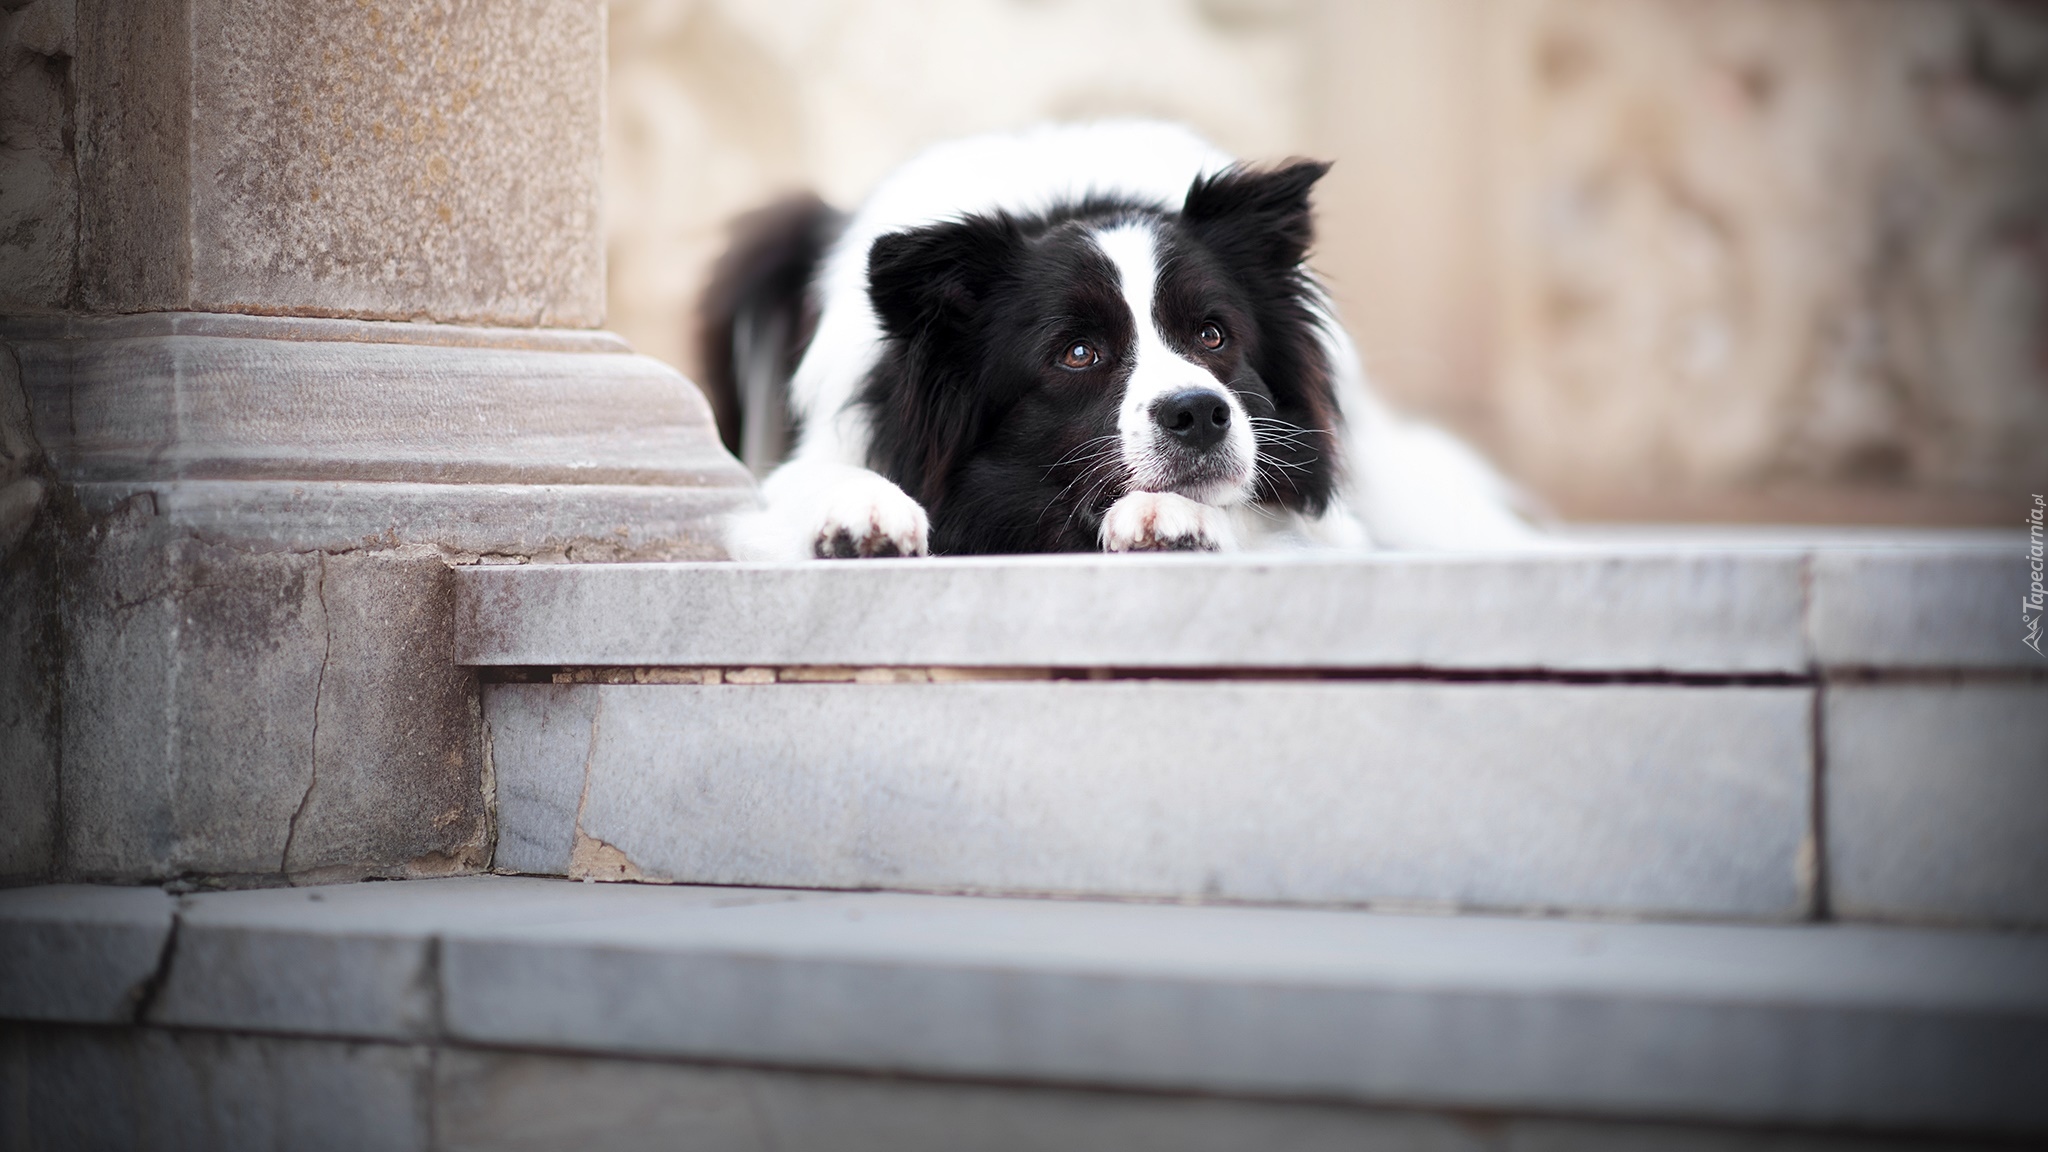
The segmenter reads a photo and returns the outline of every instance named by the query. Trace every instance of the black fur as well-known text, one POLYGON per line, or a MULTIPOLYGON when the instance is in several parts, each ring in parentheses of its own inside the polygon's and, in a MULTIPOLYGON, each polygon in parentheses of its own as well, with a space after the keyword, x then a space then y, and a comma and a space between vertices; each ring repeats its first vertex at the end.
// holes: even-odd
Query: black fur
MULTIPOLYGON (((1313 236, 1309 192, 1328 165, 1299 161, 1273 170, 1235 168, 1193 183, 1178 213, 1110 199, 1087 200, 1040 216, 979 215, 879 237, 868 254, 870 296, 887 338, 882 357, 856 397, 872 428, 869 465, 919 501, 930 515, 934 554, 1096 551, 1102 515, 1126 491, 1110 455, 1134 334, 1114 265, 1086 238, 1090 232, 1127 219, 1158 221, 1160 277, 1153 316, 1135 319, 1184 336, 1174 346, 1237 394, 1256 423, 1259 500, 1316 515, 1329 504, 1336 484, 1336 407, 1329 365, 1317 331, 1317 294, 1299 268, 1313 236), (1103 349, 1103 362, 1081 371, 1059 366, 1059 351, 1079 339, 1103 349), (1220 321, 1230 337, 1215 353, 1193 341, 1203 320, 1220 321)), ((734 318, 745 313, 788 316, 785 381, 816 320, 801 291, 843 219, 812 199, 757 213, 716 275, 704 310, 706 381, 725 436, 727 413, 739 410, 732 353, 734 318)))
POLYGON ((731 244, 713 269, 698 308, 699 379, 714 416, 722 443, 737 456, 743 453, 742 427, 754 425, 757 441, 763 440, 761 424, 771 425, 764 441, 777 450, 794 438, 786 402, 786 384, 814 330, 819 310, 808 289, 816 267, 845 224, 845 216, 811 194, 799 194, 766 206, 733 222, 731 244), (750 359, 764 360, 780 382, 776 403, 763 410, 749 410, 741 380, 750 359))
POLYGON ((1328 165, 1299 162, 1273 171, 1235 169, 1194 183, 1179 214, 1110 201, 1087 202, 1043 217, 978 216, 881 237, 869 252, 870 294, 889 343, 860 395, 873 431, 869 464, 921 502, 931 518, 934 553, 1096 551, 1102 513, 1124 493, 1121 479, 1097 454, 1111 446, 1134 333, 1113 266, 1085 238, 1088 232, 1130 217, 1160 221, 1160 278, 1153 315, 1137 321, 1187 336, 1174 349, 1211 369, 1257 420, 1260 499, 1313 514, 1326 508, 1335 487, 1335 405, 1329 366, 1316 332, 1315 291, 1299 270, 1312 234, 1308 191, 1328 165), (1058 366, 1058 351, 1078 339, 1105 350, 1102 363, 1080 372, 1058 366), (1204 319, 1221 321, 1230 339, 1214 354, 1192 340, 1204 319))

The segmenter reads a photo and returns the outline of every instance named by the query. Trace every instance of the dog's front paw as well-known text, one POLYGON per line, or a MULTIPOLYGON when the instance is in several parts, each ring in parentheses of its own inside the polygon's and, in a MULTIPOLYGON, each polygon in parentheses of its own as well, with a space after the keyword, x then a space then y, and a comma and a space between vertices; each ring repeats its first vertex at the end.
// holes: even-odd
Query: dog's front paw
POLYGON ((828 499, 813 545, 813 555, 820 559, 913 556, 922 556, 928 553, 929 521, 923 508, 899 488, 880 476, 872 475, 860 482, 843 486, 828 499))
POLYGON ((1100 533, 1105 551, 1216 551, 1230 548, 1233 542, 1224 512, 1175 493, 1133 492, 1116 501, 1105 514, 1100 533))

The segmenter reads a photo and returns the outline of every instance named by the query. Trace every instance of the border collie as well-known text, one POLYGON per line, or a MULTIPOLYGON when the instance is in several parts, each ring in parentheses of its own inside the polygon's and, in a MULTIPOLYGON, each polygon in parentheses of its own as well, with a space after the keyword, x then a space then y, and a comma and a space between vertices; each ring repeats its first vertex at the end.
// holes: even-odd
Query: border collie
POLYGON ((779 559, 1073 551, 1214 550, 1311 546, 1486 547, 1528 545, 1537 537, 1512 509, 1510 488, 1470 450, 1441 431, 1394 417, 1369 391, 1356 352, 1304 261, 1312 238, 1310 190, 1329 165, 1301 160, 1266 169, 1243 166, 1181 127, 1116 121, 975 138, 932 148, 894 173, 849 220, 808 197, 754 215, 714 274, 702 309, 709 393, 728 444, 758 470, 776 461, 786 420, 795 448, 764 482, 765 510, 735 516, 726 532, 735 559, 779 559))

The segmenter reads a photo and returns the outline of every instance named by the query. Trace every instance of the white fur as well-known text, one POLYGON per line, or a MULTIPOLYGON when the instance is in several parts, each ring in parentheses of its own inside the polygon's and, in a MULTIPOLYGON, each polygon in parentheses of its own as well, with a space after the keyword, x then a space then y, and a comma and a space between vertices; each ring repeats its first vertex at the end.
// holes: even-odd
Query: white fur
POLYGON ((1105 513, 1100 535, 1103 548, 1110 552, 1169 550, 1227 551, 1236 549, 1235 532, 1226 510, 1170 492, 1135 491, 1115 501, 1105 513))
POLYGON ((843 533, 863 555, 875 553, 884 540, 893 546, 894 555, 914 556, 928 553, 929 520, 922 506, 888 479, 865 468, 816 460, 779 467, 761 486, 767 511, 734 517, 727 527, 728 550, 738 559, 803 559, 829 550, 835 536, 843 533))
MULTIPOLYGON (((765 511, 733 518, 727 542, 736 559, 809 558, 818 539, 865 527, 924 549, 928 530, 923 510, 894 484, 865 469, 870 433, 852 398, 880 355, 884 337, 867 292, 867 252, 880 235, 996 209, 1027 215, 1096 193, 1177 212, 1193 179, 1228 168, 1234 160, 1183 127, 1148 122, 1122 121, 1042 128, 940 144, 908 162, 876 188, 827 256, 816 285, 823 305, 816 332, 791 382, 791 405, 804 429, 790 459, 764 483, 765 511)), ((1318 547, 1483 548, 1541 546, 1542 538, 1511 511, 1511 488, 1471 450, 1439 430, 1395 416, 1371 392, 1350 339, 1326 311, 1321 333, 1335 372, 1345 450, 1343 495, 1321 518, 1236 502, 1216 516, 1195 512, 1204 546, 1261 548, 1318 547)), ((1182 372, 1171 361, 1202 371, 1164 346, 1150 322, 1150 284, 1124 275, 1141 338, 1140 363, 1145 389, 1164 388, 1182 372)), ((1149 232, 1131 229, 1106 231, 1096 239, 1120 269, 1152 264, 1149 232)), ((1139 501, 1156 530, 1162 514, 1177 523, 1159 500, 1139 501)), ((1105 547, 1137 538, 1104 522, 1105 547)), ((1233 434, 1250 427, 1233 395, 1233 434)), ((1231 492, 1199 493, 1214 505, 1230 504, 1231 492)), ((1121 423, 1129 451, 1134 421, 1121 423)))
POLYGON ((1117 269, 1124 298, 1133 318, 1136 341, 1133 366, 1119 411, 1120 450, 1134 487, 1146 491, 1173 490, 1189 498, 1218 506, 1240 503, 1249 496, 1257 450, 1251 434, 1249 417, 1238 397, 1205 368, 1173 351, 1165 342, 1153 319, 1153 298, 1158 275, 1156 234, 1152 225, 1132 223, 1093 233, 1091 239, 1117 269), (1166 395, 1195 388, 1210 388, 1226 398, 1232 422, 1221 449, 1226 466, 1235 470, 1232 478, 1206 484, 1200 492, 1171 487, 1170 467, 1161 457, 1166 435, 1152 415, 1153 404, 1166 395))
POLYGON ((1341 440, 1344 456, 1342 499, 1348 517, 1358 521, 1373 543, 1384 548, 1408 550, 1522 550, 1551 548, 1553 543, 1513 510, 1520 496, 1513 485, 1467 445, 1437 427, 1393 413, 1370 388, 1358 354, 1348 334, 1325 309, 1322 334, 1335 375, 1335 389, 1342 419, 1341 440))

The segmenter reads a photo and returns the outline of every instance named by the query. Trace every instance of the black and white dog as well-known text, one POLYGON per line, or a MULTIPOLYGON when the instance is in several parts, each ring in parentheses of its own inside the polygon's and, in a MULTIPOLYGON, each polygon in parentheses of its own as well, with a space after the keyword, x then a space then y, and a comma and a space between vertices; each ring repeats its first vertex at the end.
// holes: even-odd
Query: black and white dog
POLYGON ((1310 191, 1328 165, 1301 161, 1269 169, 1245 168, 1181 127, 1120 122, 1046 128, 937 146, 896 171, 849 220, 813 201, 763 216, 721 264, 705 304, 709 392, 733 444, 737 412, 746 411, 750 463, 760 463, 761 431, 786 414, 795 430, 794 452, 764 481, 765 510, 736 517, 727 530, 732 555, 743 559, 1310 546, 1485 547, 1527 545, 1538 537, 1511 509, 1507 485, 1469 449, 1438 430, 1396 418, 1371 395, 1355 351, 1303 261, 1312 237, 1310 191), (784 406, 781 382, 799 349, 784 406))

